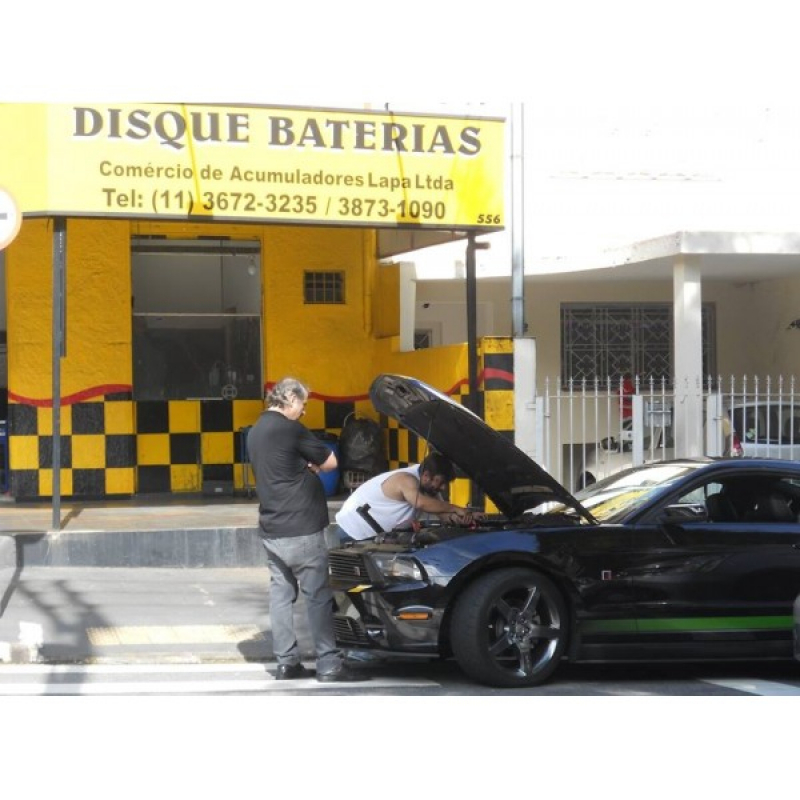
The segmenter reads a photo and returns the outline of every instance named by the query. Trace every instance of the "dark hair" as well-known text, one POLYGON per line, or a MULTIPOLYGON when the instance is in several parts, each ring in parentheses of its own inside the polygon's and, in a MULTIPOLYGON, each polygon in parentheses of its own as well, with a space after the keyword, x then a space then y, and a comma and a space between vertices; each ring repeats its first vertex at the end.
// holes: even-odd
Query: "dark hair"
POLYGON ((441 454, 436 452, 432 452, 425 457, 420 466, 420 475, 426 471, 432 476, 443 476, 449 484, 455 477, 454 469, 450 460, 446 458, 441 454))

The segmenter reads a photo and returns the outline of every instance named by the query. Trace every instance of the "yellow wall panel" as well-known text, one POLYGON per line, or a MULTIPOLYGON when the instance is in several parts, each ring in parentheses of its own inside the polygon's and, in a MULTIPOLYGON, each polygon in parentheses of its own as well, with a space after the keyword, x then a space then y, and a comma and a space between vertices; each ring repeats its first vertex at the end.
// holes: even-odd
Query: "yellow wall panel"
MULTIPOLYGON (((44 496, 52 496, 53 492, 53 469, 41 469, 39 472, 39 486, 40 494, 44 496)), ((60 494, 70 496, 73 492, 72 469, 60 469, 60 494)))
POLYGON ((132 434, 134 431, 134 409, 132 401, 113 401, 105 403, 104 413, 105 421, 105 434, 132 434))
MULTIPOLYGON (((37 428, 39 435, 53 436, 53 409, 41 407, 37 409, 37 428)), ((60 425, 60 433, 65 436, 72 434, 72 409, 68 406, 61 406, 59 417, 60 425)))
MULTIPOLYGON (((343 397, 364 394, 371 380, 374 345, 371 333, 371 301, 373 289, 368 283, 369 265, 375 263, 374 233, 357 229, 341 228, 273 226, 264 228, 262 244, 262 260, 264 280, 264 327, 265 381, 271 384, 288 374, 310 384, 311 391, 324 397, 343 397), (343 271, 345 278, 345 304, 308 304, 304 303, 303 284, 304 271, 343 271)), ((310 427, 323 427, 323 421, 315 413, 305 423, 310 427)))
POLYGON ((170 457, 169 434, 141 434, 136 436, 137 446, 137 459, 139 464, 144 465, 166 465, 170 463, 170 457))
POLYGON ((238 431, 240 428, 253 425, 257 420, 264 408, 264 404, 262 400, 236 400, 233 404, 233 423, 234 431, 238 431))
POLYGON ((202 489, 202 483, 200 471, 195 465, 170 465, 171 487, 172 491, 177 492, 196 492, 202 489))
POLYGON ((373 307, 373 328, 375 336, 381 338, 400 335, 400 275, 399 264, 380 265, 376 271, 375 301, 373 307))
POLYGON ((169 423, 169 430, 173 433, 195 433, 200 431, 200 425, 201 417, 199 401, 185 401, 171 400, 168 405, 169 423))
POLYGON ((202 462, 205 464, 222 464, 231 463, 235 460, 234 455, 234 438, 232 433, 217 432, 215 433, 202 433, 201 439, 202 462))
MULTIPOLYGON (((61 365, 61 399, 89 391, 102 392, 102 387, 130 385, 132 378, 131 349, 131 289, 129 227, 126 221, 69 219, 67 223, 66 308, 67 354, 61 365)), ((6 273, 8 305, 8 353, 9 391, 22 401, 52 399, 52 267, 53 233, 51 220, 26 219, 16 240, 6 251, 6 273)))
POLYGON ((305 413, 302 418, 302 422, 308 429, 320 429, 324 428, 325 414, 324 402, 312 398, 308 402, 305 413))
POLYGON ((493 390, 485 393, 484 408, 484 417, 486 422, 492 427, 499 430, 513 430, 514 426, 514 393, 510 390, 493 390))
POLYGON ((38 469, 39 465, 39 437, 34 435, 28 435, 24 436, 12 436, 9 441, 9 460, 14 469, 25 470, 38 469))
POLYGON ((468 506, 470 499, 470 481, 467 479, 455 479, 450 485, 450 502, 460 506, 468 506))
POLYGON ((105 472, 106 480, 106 490, 108 494, 133 494, 135 491, 135 470, 132 468, 107 468, 105 472))
POLYGON ((72 460, 72 468, 83 468, 87 469, 105 467, 105 449, 106 439, 105 435, 73 435, 71 440, 72 460))

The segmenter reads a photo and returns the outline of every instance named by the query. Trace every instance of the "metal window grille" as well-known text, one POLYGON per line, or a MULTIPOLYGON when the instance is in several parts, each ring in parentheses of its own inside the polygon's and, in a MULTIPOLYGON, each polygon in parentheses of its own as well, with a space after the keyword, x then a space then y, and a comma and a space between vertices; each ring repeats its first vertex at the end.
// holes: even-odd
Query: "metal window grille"
MULTIPOLYGON (((673 304, 635 303, 583 304, 577 303, 561 305, 562 384, 566 386, 569 379, 574 381, 619 380, 626 375, 638 374, 659 380, 672 375, 673 304)), ((704 304, 702 310, 703 366, 704 374, 716 375, 715 309, 713 304, 704 304)))
POLYGON ((426 330, 418 329, 414 331, 414 344, 415 350, 432 348, 433 344, 433 331, 429 329, 426 330))
POLYGON ((338 271, 305 271, 304 276, 304 303, 309 304, 343 304, 345 300, 345 281, 344 272, 338 271))

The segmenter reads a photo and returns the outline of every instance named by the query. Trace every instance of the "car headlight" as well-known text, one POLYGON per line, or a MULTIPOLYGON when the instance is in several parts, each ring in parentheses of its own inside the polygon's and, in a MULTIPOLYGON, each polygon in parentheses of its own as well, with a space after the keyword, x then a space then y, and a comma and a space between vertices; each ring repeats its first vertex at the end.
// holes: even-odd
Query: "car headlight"
POLYGON ((383 575, 388 578, 396 580, 406 580, 421 581, 425 580, 425 574, 423 569, 417 560, 412 557, 393 553, 372 553, 371 556, 375 564, 383 575))

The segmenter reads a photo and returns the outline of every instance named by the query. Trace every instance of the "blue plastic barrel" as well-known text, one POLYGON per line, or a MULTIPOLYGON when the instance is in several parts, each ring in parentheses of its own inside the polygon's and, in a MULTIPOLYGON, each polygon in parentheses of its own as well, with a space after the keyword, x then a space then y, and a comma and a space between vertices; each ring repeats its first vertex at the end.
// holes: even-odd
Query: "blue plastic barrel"
MULTIPOLYGON (((329 497, 337 494, 340 476, 340 471, 338 467, 332 471, 320 472, 319 476, 322 482, 326 497, 329 497)), ((339 445, 331 441, 324 442, 333 452, 339 459, 339 445)))

